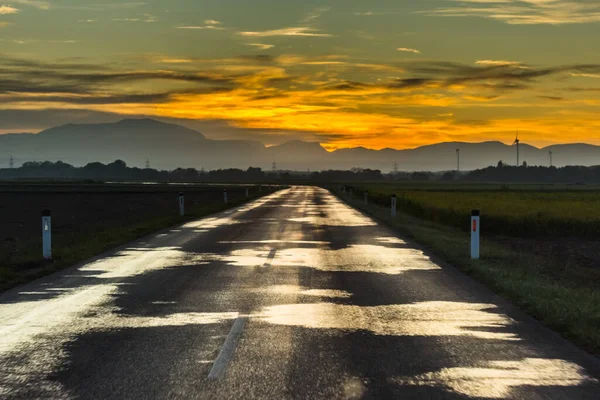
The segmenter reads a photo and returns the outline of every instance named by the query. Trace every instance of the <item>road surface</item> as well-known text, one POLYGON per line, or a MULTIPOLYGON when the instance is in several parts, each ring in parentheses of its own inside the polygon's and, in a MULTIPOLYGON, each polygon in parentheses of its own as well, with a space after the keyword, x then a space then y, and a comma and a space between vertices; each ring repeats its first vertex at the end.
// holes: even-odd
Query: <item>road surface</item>
POLYGON ((80 398, 285 399, 388 398, 411 399, 515 398, 526 399, 600 399, 600 365, 597 359, 579 350, 454 269, 435 262, 417 246, 345 204, 321 188, 292 187, 231 210, 148 237, 86 263, 4 293, 0 298, 0 398, 80 398))

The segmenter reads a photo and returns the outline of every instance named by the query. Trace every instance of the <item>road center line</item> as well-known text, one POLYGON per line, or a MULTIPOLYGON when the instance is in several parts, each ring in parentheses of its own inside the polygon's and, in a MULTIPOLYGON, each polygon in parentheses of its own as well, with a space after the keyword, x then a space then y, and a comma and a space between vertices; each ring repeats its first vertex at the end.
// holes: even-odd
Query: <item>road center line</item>
POLYGON ((270 266, 273 259, 274 259, 277 249, 273 248, 270 251, 266 261, 263 265, 264 268, 266 268, 270 266))
POLYGON ((208 378, 211 379, 221 379, 233 355, 240 335, 249 317, 238 317, 235 321, 224 343, 222 348, 209 373, 208 378))

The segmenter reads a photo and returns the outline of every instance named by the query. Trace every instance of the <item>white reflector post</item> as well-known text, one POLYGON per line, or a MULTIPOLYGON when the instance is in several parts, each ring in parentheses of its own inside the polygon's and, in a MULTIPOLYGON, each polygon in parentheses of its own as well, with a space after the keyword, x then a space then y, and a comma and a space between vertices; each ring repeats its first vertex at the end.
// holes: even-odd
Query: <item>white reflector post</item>
POLYGON ((43 258, 47 260, 52 260, 51 247, 51 211, 47 209, 42 211, 42 240, 43 254, 43 258))
POLYGON ((480 257, 480 210, 473 210, 471 213, 471 259, 479 259, 480 257))
POLYGON ((228 202, 228 200, 227 189, 224 189, 224 203, 227 204, 228 202))
POLYGON ((180 216, 184 216, 185 212, 184 207, 184 196, 183 192, 180 192, 178 196, 178 198, 179 212, 180 216))
POLYGON ((392 217, 395 217, 397 212, 397 199, 395 194, 392 195, 391 204, 391 213, 392 217))
POLYGON ((364 204, 367 205, 368 205, 368 191, 365 191, 364 194, 364 204))

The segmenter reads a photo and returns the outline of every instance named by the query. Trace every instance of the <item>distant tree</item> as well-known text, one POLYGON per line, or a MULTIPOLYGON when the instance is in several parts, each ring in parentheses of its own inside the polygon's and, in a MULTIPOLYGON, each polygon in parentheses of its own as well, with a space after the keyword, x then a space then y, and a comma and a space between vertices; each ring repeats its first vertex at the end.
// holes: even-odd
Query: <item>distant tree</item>
POLYGON ((449 172, 445 172, 440 178, 440 180, 445 181, 450 181, 454 180, 455 173, 453 172, 447 171, 449 172))
POLYGON ((497 167, 498 168, 502 168, 504 165, 503 161, 501 159, 499 162, 498 160, 497 167))
POLYGON ((523 161, 522 166, 526 168, 528 167, 528 165, 526 161, 523 161))
POLYGON ((127 167, 126 163, 122 160, 118 159, 120 160, 116 160, 112 163, 107 165, 110 167, 112 167, 116 169, 123 169, 127 168, 127 167))
POLYGON ((291 180, 292 176, 289 172, 285 172, 280 175, 280 179, 283 180, 287 181, 291 180))
POLYGON ((430 180, 430 174, 426 172, 415 172, 411 174, 411 180, 418 181, 426 181, 430 180))

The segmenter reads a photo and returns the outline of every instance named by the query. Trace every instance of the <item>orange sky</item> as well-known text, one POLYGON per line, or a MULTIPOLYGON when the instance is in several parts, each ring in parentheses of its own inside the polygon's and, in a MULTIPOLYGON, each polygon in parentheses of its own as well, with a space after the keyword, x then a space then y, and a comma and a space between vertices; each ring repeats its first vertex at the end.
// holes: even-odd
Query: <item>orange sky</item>
POLYGON ((0 132, 38 131, 58 123, 89 122, 126 116, 150 116, 222 122, 232 128, 225 133, 203 128, 205 136, 217 139, 238 138, 257 139, 271 145, 291 138, 318 141, 329 150, 343 147, 404 148, 444 141, 474 141, 499 140, 511 143, 518 129, 524 142, 541 146, 554 143, 581 142, 600 144, 600 54, 592 34, 600 19, 594 19, 595 5, 574 0, 553 2, 542 7, 535 2, 502 2, 482 0, 414 2, 393 6, 385 2, 333 1, 280 5, 258 0, 254 8, 234 10, 212 0, 201 6, 175 1, 167 14, 156 2, 108 5, 70 6, 65 2, 22 2, 0 14, 0 39, 2 46, 0 72, 0 132), (580 4, 572 9, 564 8, 567 3, 580 4))

